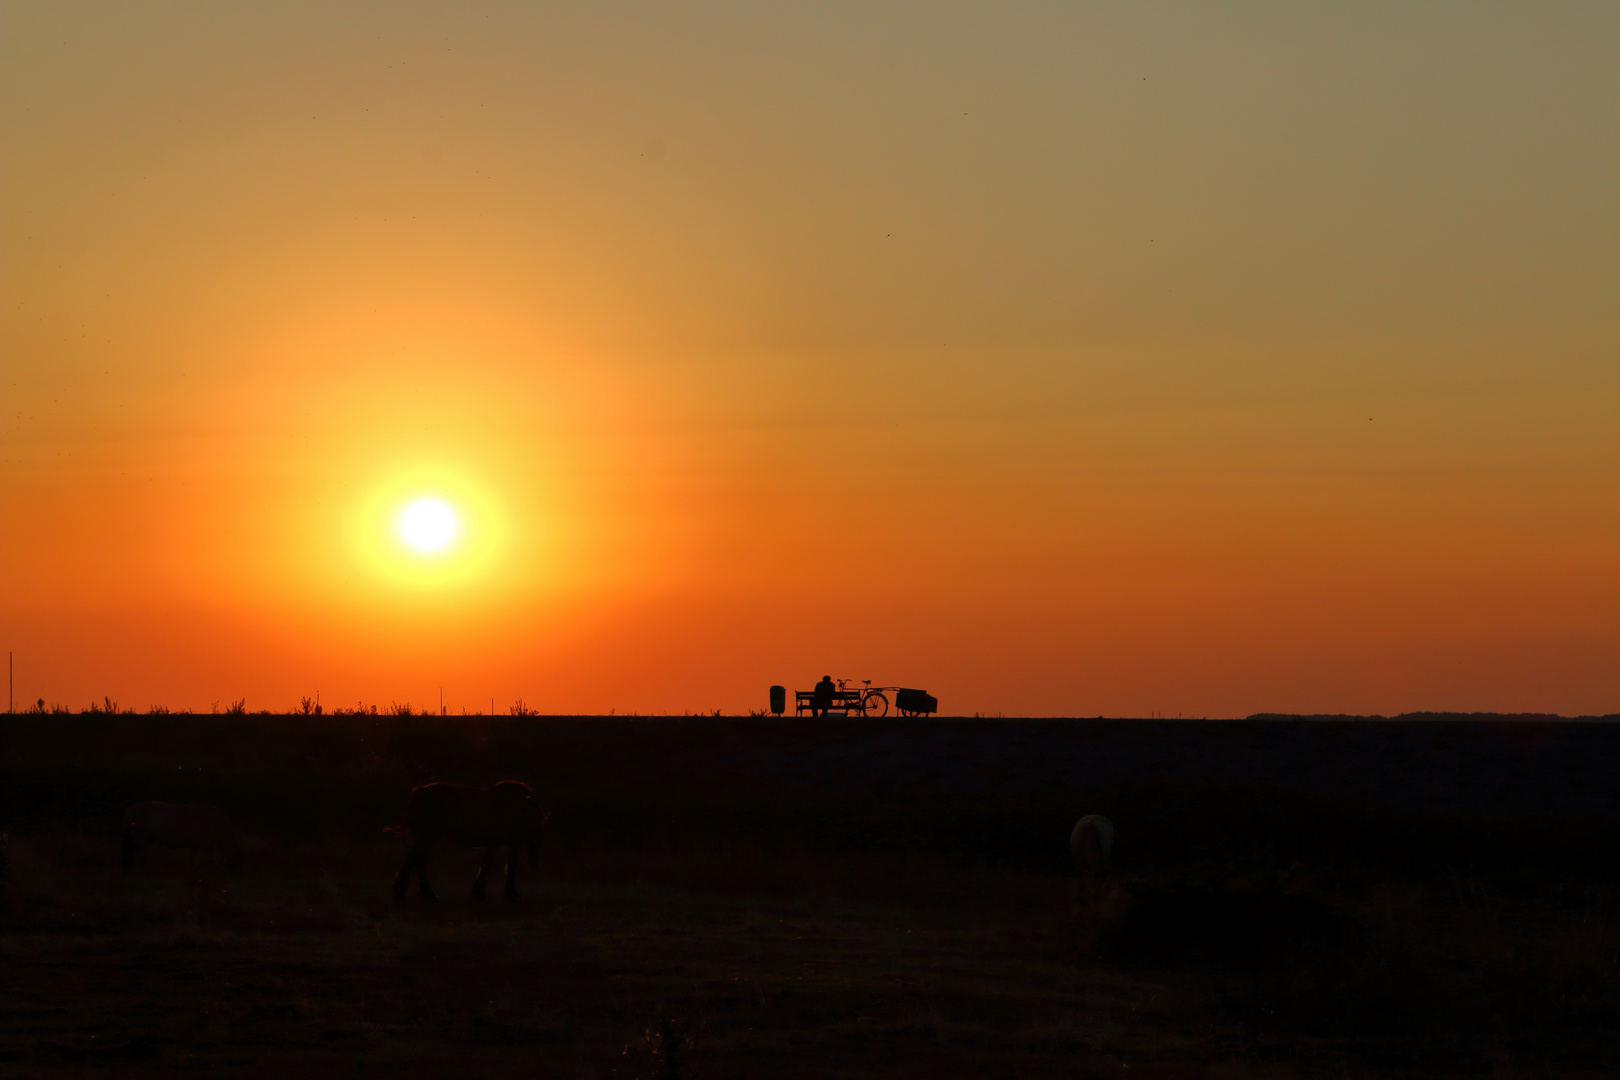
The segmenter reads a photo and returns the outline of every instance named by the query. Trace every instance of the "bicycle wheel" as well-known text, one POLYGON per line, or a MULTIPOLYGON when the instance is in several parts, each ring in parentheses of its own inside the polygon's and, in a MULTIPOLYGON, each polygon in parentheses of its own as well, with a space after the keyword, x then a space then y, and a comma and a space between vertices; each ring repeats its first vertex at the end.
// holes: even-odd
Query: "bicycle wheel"
POLYGON ((887 714, 889 707, 889 702, 886 696, 881 692, 873 691, 866 694, 862 699, 861 706, 863 714, 868 717, 881 717, 887 714))

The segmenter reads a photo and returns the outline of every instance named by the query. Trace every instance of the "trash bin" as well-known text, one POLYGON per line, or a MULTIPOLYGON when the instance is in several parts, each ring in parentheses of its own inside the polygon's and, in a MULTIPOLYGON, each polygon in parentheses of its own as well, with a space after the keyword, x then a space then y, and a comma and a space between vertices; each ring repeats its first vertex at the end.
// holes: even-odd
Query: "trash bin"
POLYGON ((769 690, 770 711, 774 714, 779 715, 785 714, 786 704, 786 690, 784 686, 778 685, 772 685, 769 690))

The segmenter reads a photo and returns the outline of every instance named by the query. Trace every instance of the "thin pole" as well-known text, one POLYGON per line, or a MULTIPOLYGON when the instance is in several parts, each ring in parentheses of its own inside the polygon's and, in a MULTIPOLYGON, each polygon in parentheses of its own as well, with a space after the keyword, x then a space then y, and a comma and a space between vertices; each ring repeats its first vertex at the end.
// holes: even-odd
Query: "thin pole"
POLYGON ((14 653, 8 650, 8 714, 14 713, 14 653))

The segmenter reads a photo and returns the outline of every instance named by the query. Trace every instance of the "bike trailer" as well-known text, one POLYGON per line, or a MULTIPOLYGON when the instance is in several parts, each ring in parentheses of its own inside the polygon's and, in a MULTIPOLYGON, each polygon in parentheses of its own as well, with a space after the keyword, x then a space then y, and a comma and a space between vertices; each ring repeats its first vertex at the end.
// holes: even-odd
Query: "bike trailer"
POLYGON ((938 700, 923 690, 917 689, 900 688, 896 692, 896 707, 902 714, 917 715, 938 713, 938 700))

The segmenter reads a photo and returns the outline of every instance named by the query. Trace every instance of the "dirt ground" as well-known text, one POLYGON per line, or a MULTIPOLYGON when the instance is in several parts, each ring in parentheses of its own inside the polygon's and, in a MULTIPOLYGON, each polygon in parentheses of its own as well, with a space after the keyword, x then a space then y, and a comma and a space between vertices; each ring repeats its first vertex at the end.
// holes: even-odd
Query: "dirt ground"
POLYGON ((1080 954, 1087 921, 1074 918, 1068 883, 1046 877, 958 870, 921 859, 828 861, 740 852, 675 856, 558 854, 526 877, 522 904, 476 903, 465 897, 474 869, 470 854, 447 851, 435 864, 439 904, 388 899, 392 845, 284 845, 258 838, 247 872, 235 877, 160 851, 131 874, 120 873, 113 843, 66 835, 11 843, 14 897, 0 942, 0 1074, 358 1075, 378 1070, 409 1075, 816 1077, 832 1075, 933 1076, 1204 1075, 1210 1067, 1251 1076, 1267 1047, 1229 1024, 1212 1028, 1196 1008, 1203 990, 1184 977, 1110 971, 1080 954))
POLYGON ((72 716, 0 722, 0 825, 8 831, 0 887, 0 1076, 347 1076, 702 1077, 1468 1077, 1607 1076, 1620 1054, 1620 836, 1603 776, 1620 749, 1620 725, 1258 723, 1220 728, 1125 722, 984 721, 766 726, 745 721, 72 716), (512 775, 531 780, 554 813, 538 870, 520 870, 521 905, 470 900, 476 854, 447 846, 434 859, 438 904, 389 897, 404 842, 387 834, 412 783, 431 778, 484 783, 512 775), (128 872, 119 867, 118 813, 139 798, 215 800, 238 822, 247 852, 241 872, 160 849, 128 872), (1084 810, 1110 811, 1122 835, 1114 881, 1095 903, 1077 904, 1064 839, 1084 810))

